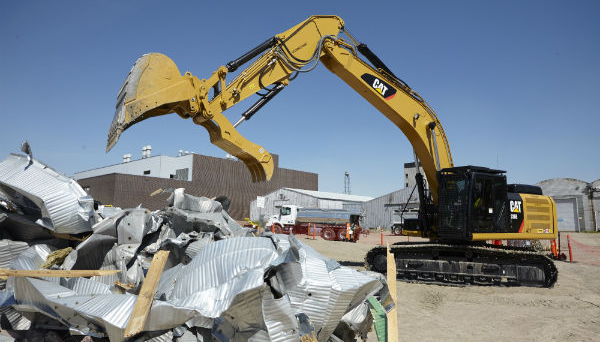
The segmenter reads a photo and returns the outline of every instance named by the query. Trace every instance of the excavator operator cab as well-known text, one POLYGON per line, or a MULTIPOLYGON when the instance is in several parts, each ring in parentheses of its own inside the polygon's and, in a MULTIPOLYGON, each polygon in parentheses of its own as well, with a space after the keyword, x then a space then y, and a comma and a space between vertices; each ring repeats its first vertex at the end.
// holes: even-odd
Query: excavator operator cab
POLYGON ((463 166, 443 169, 438 173, 439 185, 437 235, 441 238, 447 240, 471 240, 473 233, 491 233, 505 230, 508 224, 507 195, 507 185, 505 171, 491 169, 483 167, 471 166, 463 166))

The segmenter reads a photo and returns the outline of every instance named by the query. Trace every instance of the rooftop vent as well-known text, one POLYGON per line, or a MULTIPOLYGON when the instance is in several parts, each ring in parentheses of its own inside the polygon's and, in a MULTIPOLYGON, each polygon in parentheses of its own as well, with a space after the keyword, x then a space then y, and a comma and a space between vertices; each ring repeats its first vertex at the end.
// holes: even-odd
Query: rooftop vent
POLYGON ((152 149, 151 145, 147 145, 142 148, 142 159, 149 158, 151 155, 151 149, 152 149))

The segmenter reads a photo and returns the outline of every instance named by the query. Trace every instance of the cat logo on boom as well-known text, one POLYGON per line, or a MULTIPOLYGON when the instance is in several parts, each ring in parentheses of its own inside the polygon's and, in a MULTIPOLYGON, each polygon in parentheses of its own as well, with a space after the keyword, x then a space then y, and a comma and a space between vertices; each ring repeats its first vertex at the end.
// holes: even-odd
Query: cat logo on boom
POLYGON ((374 89, 383 97, 387 100, 389 100, 395 96, 396 89, 384 81, 378 78, 373 75, 364 73, 361 77, 362 79, 374 89))

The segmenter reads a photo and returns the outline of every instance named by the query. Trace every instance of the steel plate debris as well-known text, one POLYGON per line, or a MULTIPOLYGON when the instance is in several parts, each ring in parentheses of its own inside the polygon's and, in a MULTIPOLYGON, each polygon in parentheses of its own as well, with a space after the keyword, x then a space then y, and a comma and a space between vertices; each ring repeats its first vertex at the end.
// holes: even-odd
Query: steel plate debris
POLYGON ((37 271, 50 259, 46 267, 63 272, 82 270, 115 270, 110 274, 87 277, 45 277, 43 272, 26 273, 37 277, 8 277, 0 282, 0 321, 3 339, 30 341, 81 341, 108 340, 115 342, 127 340, 160 342, 215 341, 299 341, 314 337, 319 341, 352 341, 356 338, 365 338, 373 321, 367 300, 374 296, 383 304, 389 294, 384 279, 380 276, 341 266, 335 261, 324 257, 291 235, 255 234, 232 219, 219 202, 203 197, 190 196, 182 189, 173 189, 164 209, 152 212, 142 208, 105 211, 93 209, 93 200, 77 183, 32 158, 28 156, 12 155, 0 163, 0 268, 37 271), (152 260, 159 251, 168 251, 163 272, 150 277, 159 277, 153 299, 140 301, 138 310, 148 314, 132 338, 125 338, 125 332, 152 260))

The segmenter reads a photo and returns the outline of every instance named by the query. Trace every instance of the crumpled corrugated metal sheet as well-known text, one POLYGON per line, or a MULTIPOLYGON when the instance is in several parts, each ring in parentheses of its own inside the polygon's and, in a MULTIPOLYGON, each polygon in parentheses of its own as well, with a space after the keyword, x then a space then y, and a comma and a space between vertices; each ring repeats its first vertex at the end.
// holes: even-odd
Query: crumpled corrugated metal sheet
MULTIPOLYGON (((275 341, 299 341, 296 314, 305 312, 318 333, 318 341, 326 341, 345 314, 383 287, 378 279, 329 261, 291 236, 278 235, 262 237, 237 237, 214 242, 201 249, 187 266, 180 264, 163 272, 144 331, 156 331, 173 329, 184 324, 190 327, 208 328, 222 341, 268 340, 275 341), (279 246, 278 241, 287 241, 279 246)), ((120 342, 136 298, 133 294, 109 294, 110 286, 88 279, 53 282, 44 279, 12 278, 14 283, 13 289, 17 303, 30 306, 84 334, 100 334, 105 332, 113 342, 120 342)), ((35 269, 42 257, 50 249, 36 246, 28 250, 26 261, 18 262, 19 266, 35 269)))
POLYGON ((248 235, 248 229, 241 227, 223 211, 219 202, 207 198, 185 195, 182 188, 174 191, 175 204, 180 208, 169 207, 162 211, 150 212, 143 208, 123 210, 111 217, 100 222, 93 227, 93 234, 76 248, 64 261, 62 269, 112 269, 121 270, 120 274, 92 278, 110 285, 117 281, 131 284, 136 288, 140 285, 154 253, 161 249, 167 249, 171 251, 166 267, 189 262, 199 249, 215 240, 248 235), (188 252, 186 248, 189 244, 193 244, 188 252))
MULTIPOLYGON (((28 248, 29 248, 29 244, 25 242, 21 241, 15 241, 4 239, 0 241, 0 268, 9 268, 12 259, 16 257, 28 248)), ((6 281, 0 278, 0 290, 4 290, 6 281)))
POLYGON ((230 217, 219 202, 207 198, 188 195, 181 189, 173 190, 167 209, 154 212, 141 208, 122 210, 92 226, 96 214, 86 211, 92 202, 78 185, 36 161, 29 162, 25 157, 13 155, 0 163, 0 188, 3 202, 0 208, 0 227, 5 235, 20 229, 21 236, 31 236, 35 241, 15 242, 11 240, 0 240, 8 248, 0 252, 0 266, 8 264, 13 269, 35 270, 40 268, 50 253, 65 243, 41 243, 50 236, 39 230, 40 225, 58 232, 75 233, 87 225, 94 232, 83 243, 71 242, 75 248, 62 263, 62 269, 112 269, 122 271, 116 275, 86 278, 24 278, 10 277, 0 295, 0 309, 12 329, 23 329, 40 338, 39 329, 59 330, 68 329, 71 333, 99 337, 107 337, 114 342, 123 342, 125 329, 137 298, 136 294, 149 267, 153 254, 162 249, 170 251, 143 333, 137 339, 158 342, 196 340, 200 342, 278 341, 297 342, 307 325, 316 332, 319 341, 338 340, 332 335, 341 324, 358 333, 364 333, 370 313, 363 310, 366 298, 376 293, 385 292, 385 284, 381 279, 341 266, 291 236, 266 234, 257 238, 230 217))
POLYGON ((0 163, 0 186, 3 192, 10 197, 12 201, 21 204, 30 210, 34 210, 32 203, 38 210, 39 219, 35 222, 57 233, 75 234, 90 231, 94 220, 93 199, 73 180, 62 175, 33 158, 31 164, 25 156, 12 154, 0 163))

